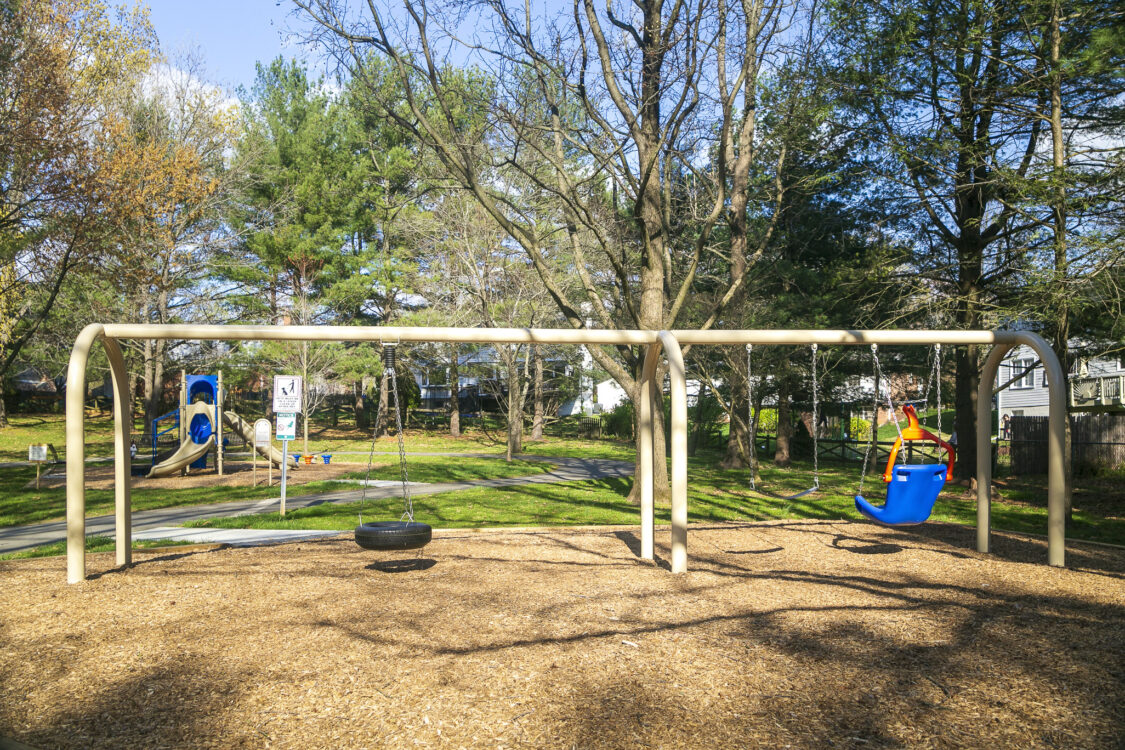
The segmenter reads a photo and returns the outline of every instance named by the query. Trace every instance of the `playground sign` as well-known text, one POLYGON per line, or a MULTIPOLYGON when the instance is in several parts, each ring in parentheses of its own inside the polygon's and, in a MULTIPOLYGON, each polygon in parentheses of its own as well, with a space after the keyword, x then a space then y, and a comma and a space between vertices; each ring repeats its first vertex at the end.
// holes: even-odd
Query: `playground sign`
POLYGON ((276 435, 278 440, 285 441, 294 440, 296 436, 296 414, 291 412, 278 412, 276 415, 277 424, 276 429, 276 435))
POLYGON ((302 380, 301 376, 283 375, 275 375, 274 379, 273 400, 273 411, 284 413, 300 413, 302 398, 302 380))
POLYGON ((48 459, 48 450, 50 446, 47 444, 29 444, 28 461, 35 464, 36 468, 36 489, 38 490, 40 486, 40 476, 41 464, 46 463, 48 459))

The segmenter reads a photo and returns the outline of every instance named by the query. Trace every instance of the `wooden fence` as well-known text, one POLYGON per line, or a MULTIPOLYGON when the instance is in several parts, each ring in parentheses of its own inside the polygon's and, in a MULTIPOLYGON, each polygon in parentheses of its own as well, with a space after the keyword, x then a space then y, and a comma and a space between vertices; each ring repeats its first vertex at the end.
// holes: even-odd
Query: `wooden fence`
MULTIPOLYGON (((835 460, 843 462, 862 462, 869 447, 869 442, 849 440, 818 438, 818 456, 820 460, 835 460)), ((945 454, 930 443, 919 444, 914 441, 906 441, 901 453, 905 455, 908 463, 935 463, 944 462, 945 454)), ((889 457, 890 451, 895 441, 878 441, 868 460, 881 471, 889 457)), ((776 447, 776 436, 759 434, 757 441, 759 453, 772 457, 776 447)), ((811 440, 805 438, 796 450, 796 455, 800 455, 801 448, 805 448, 811 456, 811 440)))
MULTIPOLYGON (((1095 473, 1109 469, 1115 469, 1125 465, 1125 414, 1095 414, 1070 416, 1073 471, 1095 473)), ((1048 417, 1024 416, 1011 417, 1011 473, 1016 474, 1045 474, 1047 463, 1048 417)))

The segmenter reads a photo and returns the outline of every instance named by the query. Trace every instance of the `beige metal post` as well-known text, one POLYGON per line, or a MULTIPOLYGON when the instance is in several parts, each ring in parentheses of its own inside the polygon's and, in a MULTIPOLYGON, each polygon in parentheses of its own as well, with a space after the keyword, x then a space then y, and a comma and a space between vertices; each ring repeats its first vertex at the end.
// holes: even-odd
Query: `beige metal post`
MULTIPOLYGON (((671 533, 672 553, 671 568, 673 573, 682 573, 687 571, 687 418, 686 395, 686 371, 681 349, 675 338, 662 330, 659 334, 669 366, 670 377, 672 470, 671 475, 671 533)), ((665 460, 662 455, 658 460, 665 460)))
POLYGON ((997 345, 990 353, 982 370, 978 392, 977 435, 977 550, 984 553, 990 552, 990 513, 992 466, 991 453, 991 427, 992 393, 1000 365, 1009 351, 1017 344, 1027 345, 1035 351, 1044 367, 1049 389, 1048 441, 1048 565, 1059 567, 1065 566, 1065 515, 1066 499, 1070 493, 1070 472, 1066 470, 1070 457, 1065 454, 1065 426, 1067 418, 1067 397, 1063 390, 1064 375, 1062 366, 1053 350, 1041 336, 1030 332, 1014 332, 1012 340, 997 345))
MULTIPOLYGON (((186 370, 181 369, 180 375, 181 377, 180 400, 178 423, 178 431, 179 441, 181 446, 189 439, 188 434, 188 430, 189 426, 186 422, 186 408, 188 404, 188 395, 186 379, 186 370)), ((187 467, 185 464, 180 470, 180 476, 186 476, 187 472, 187 467)), ((154 384, 154 388, 160 388, 162 384, 154 384)))
POLYGON ((641 558, 650 560, 654 559, 654 484, 653 479, 654 457, 654 389, 653 376, 659 356, 657 345, 650 345, 647 350, 639 387, 638 418, 640 462, 640 476, 634 477, 634 482, 639 483, 641 490, 641 558))
POLYGON ((132 430, 132 403, 131 388, 121 350, 116 340, 103 338, 102 342, 109 362, 114 390, 115 412, 115 437, 114 441, 115 465, 115 537, 116 565, 121 566, 131 564, 131 456, 128 443, 132 430))
MULTIPOLYGON (((1061 393, 1061 368, 1050 349, 1040 337, 1024 332, 925 330, 814 330, 658 331, 563 329, 489 329, 299 326, 205 326, 126 324, 90 325, 77 336, 70 363, 67 400, 67 538, 68 582, 84 579, 84 417, 85 367, 92 342, 103 335, 108 339, 122 339, 381 341, 385 340, 488 343, 517 343, 648 346, 660 342, 670 366, 672 399, 671 440, 672 464, 672 568, 675 573, 686 570, 687 498, 686 487, 686 378, 680 344, 719 345, 771 344, 805 345, 814 343, 828 345, 884 344, 888 345, 989 344, 1009 347, 1024 342, 1037 351, 1047 368, 1051 391, 1051 430, 1048 528, 1050 564, 1061 565, 1064 558, 1064 509, 1069 488, 1065 473, 1061 439, 1065 416, 1065 394, 1061 393)), ((641 441, 646 440, 643 424, 650 425, 647 440, 651 441, 652 407, 661 385, 650 381, 640 409, 649 411, 642 423, 641 441)), ((649 451, 650 461, 641 461, 642 486, 652 482, 652 460, 665 460, 649 451)), ((979 445, 978 464, 990 468, 990 442, 979 445)), ((123 502, 118 495, 119 507, 127 507, 128 497, 126 488, 123 502)), ((186 376, 182 382, 182 398, 186 401, 186 376)), ((126 454, 115 450, 120 464, 126 454)), ((988 489, 982 502, 988 506, 988 489)), ((985 380, 991 389, 991 373, 985 380)), ((181 440, 185 432, 181 417, 181 440)))
POLYGON ((67 583, 76 583, 85 579, 85 474, 84 410, 86 386, 86 367, 91 347, 96 340, 103 335, 103 326, 99 324, 90 324, 81 331, 76 339, 69 362, 66 391, 66 475, 67 497, 66 519, 67 525, 67 583))

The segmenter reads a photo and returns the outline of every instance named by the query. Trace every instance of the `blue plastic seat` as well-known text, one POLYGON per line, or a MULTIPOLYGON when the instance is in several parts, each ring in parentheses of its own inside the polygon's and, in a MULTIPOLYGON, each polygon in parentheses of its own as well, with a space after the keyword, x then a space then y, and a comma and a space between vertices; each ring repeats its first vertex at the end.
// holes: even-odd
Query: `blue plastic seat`
POLYGON ((888 484, 886 501, 882 507, 875 506, 859 495, 855 495, 855 505, 858 511, 868 518, 881 524, 898 526, 920 524, 929 518, 938 495, 946 480, 947 466, 943 464, 926 465, 896 465, 893 470, 892 481, 888 484))

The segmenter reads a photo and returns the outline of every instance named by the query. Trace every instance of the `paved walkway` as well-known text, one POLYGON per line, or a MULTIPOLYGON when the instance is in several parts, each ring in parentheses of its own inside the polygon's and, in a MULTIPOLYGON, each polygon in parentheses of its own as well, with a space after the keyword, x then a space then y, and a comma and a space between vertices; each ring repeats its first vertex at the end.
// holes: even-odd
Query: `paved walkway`
MULTIPOLYGON (((426 495, 482 487, 502 487, 587 480, 591 479, 632 477, 634 470, 633 463, 614 460, 521 455, 521 459, 547 462, 556 466, 552 471, 520 477, 441 483, 410 483, 411 495, 426 495)), ((133 538, 169 538, 148 535, 155 529, 181 526, 191 521, 208 518, 255 514, 277 510, 280 497, 254 501, 242 501, 178 507, 132 512, 133 538)), ((0 555, 64 540, 66 535, 65 520, 22 526, 0 528, 0 555)), ((286 497, 286 509, 290 510, 324 504, 358 502, 363 496, 363 489, 342 489, 337 492, 286 497)), ((86 518, 86 536, 114 537, 114 515, 105 515, 86 518)), ((369 482, 366 498, 374 500, 396 497, 401 493, 401 482, 383 480, 369 482)), ((432 456, 503 458, 494 454, 414 453, 407 455, 432 456)), ((255 539, 250 544, 261 544, 264 530, 250 530, 246 537, 255 539)), ((237 540, 225 539, 225 543, 238 544, 237 540)), ((277 540, 286 541, 280 535, 277 540)))

